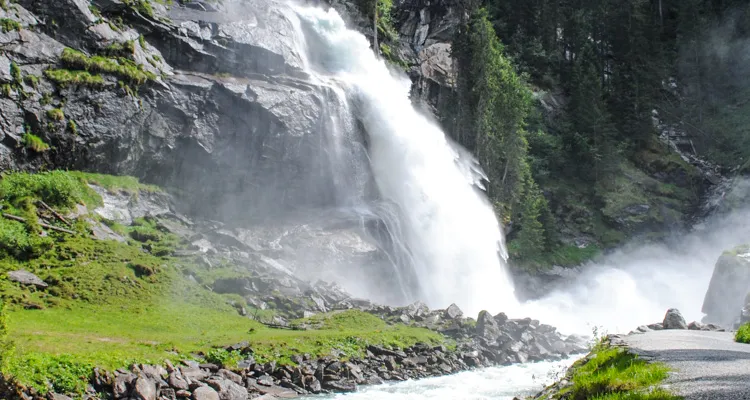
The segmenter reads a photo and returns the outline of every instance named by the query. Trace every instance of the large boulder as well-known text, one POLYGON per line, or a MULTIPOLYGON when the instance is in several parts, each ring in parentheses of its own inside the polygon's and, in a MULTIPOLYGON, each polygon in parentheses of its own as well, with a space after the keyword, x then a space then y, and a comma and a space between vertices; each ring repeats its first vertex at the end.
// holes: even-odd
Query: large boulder
POLYGON ((710 283, 704 299, 702 310, 706 315, 702 322, 718 324, 722 326, 731 327, 738 318, 745 303, 746 296, 750 291, 750 246, 744 245, 733 249, 722 254, 716 263, 710 283))
POLYGON ((663 321, 663 325, 664 329, 680 329, 684 330, 689 328, 684 318, 681 314, 679 310, 675 309, 669 309, 667 312, 663 321))
POLYGON ((19 270, 15 271, 8 272, 8 280, 19 283, 23 285, 34 286, 38 288, 45 288, 49 285, 41 279, 35 275, 25 270, 19 270))

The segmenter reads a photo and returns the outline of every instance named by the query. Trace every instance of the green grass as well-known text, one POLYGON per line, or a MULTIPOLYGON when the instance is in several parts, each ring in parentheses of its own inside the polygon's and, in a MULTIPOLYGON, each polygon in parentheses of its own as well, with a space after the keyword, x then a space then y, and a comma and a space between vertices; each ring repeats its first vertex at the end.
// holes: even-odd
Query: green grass
POLYGON ((144 71, 142 65, 137 64, 133 61, 122 57, 116 59, 100 56, 89 56, 79 51, 69 48, 67 48, 62 51, 61 59, 64 64, 70 68, 87 71, 93 73, 107 73, 115 75, 132 83, 140 85, 152 80, 156 80, 156 75, 148 71, 144 71))
POLYGON ((14 20, 5 18, 0 18, 0 29, 2 29, 2 32, 6 33, 12 31, 20 31, 22 27, 20 23, 14 20))
POLYGON ((668 377, 668 369, 666 365, 659 363, 648 363, 622 348, 612 347, 600 342, 588 357, 576 363, 572 368, 571 386, 561 390, 557 398, 564 398, 572 400, 585 400, 589 399, 610 400, 630 399, 651 400, 678 400, 679 398, 657 387, 668 377))
POLYGON ((46 77, 62 87, 66 87, 70 85, 80 85, 92 87, 99 87, 104 86, 105 82, 102 76, 97 74, 92 74, 86 71, 81 71, 62 69, 49 69, 44 72, 46 77))
POLYGON ((50 146, 44 140, 37 136, 31 133, 27 132, 22 138, 22 144, 27 148, 36 152, 41 153, 49 150, 50 146))
POLYGON ((124 191, 133 194, 139 192, 147 192, 154 193, 163 191, 158 186, 140 183, 140 182, 137 178, 129 176, 118 176, 77 171, 69 171, 68 174, 87 183, 94 184, 112 192, 119 191, 124 191))
POLYGON ((33 174, 31 173, 20 172, 3 175, 0 181, 0 198, 5 206, 18 207, 25 198, 31 198, 43 200, 50 206, 64 210, 68 210, 78 203, 82 203, 92 206, 101 204, 101 198, 91 189, 87 186, 73 173, 58 170, 33 174))
MULTIPOLYGON (((177 238, 161 229, 153 219, 137 219, 131 227, 108 222, 115 230, 132 239, 125 243, 95 240, 87 233, 88 223, 81 219, 72 221, 75 235, 53 232, 42 239, 30 225, 0 218, 0 298, 8 314, 0 313, 0 350, 6 349, 0 368, 3 374, 44 394, 51 388, 58 392, 80 394, 93 368, 100 367, 110 370, 128 366, 136 362, 151 363, 200 357, 233 369, 242 356, 217 348, 244 341, 251 343, 256 360, 292 363, 291 356, 298 354, 322 355, 343 354, 344 358, 362 356, 369 344, 402 348, 420 342, 431 344, 448 343, 439 333, 403 325, 390 325, 376 317, 359 311, 333 313, 292 321, 294 325, 311 327, 307 330, 281 330, 269 328, 249 318, 240 316, 229 301, 245 301, 237 295, 220 295, 206 288, 205 283, 188 279, 187 275, 202 271, 207 277, 215 274, 189 259, 174 259, 168 249, 181 245, 177 238), (40 290, 21 286, 7 279, 7 272, 23 268, 42 278, 50 287, 40 290), (6 315, 8 341, 3 336, 6 315)), ((85 182, 95 182, 113 190, 159 190, 141 184, 135 179, 77 172, 54 171, 37 174, 11 173, 0 179, 0 201, 6 210, 25 212, 40 198, 62 213, 79 203, 100 205, 101 199, 85 182)), ((221 274, 239 270, 228 265, 222 267, 221 274)))
POLYGON ((735 335, 735 341, 741 343, 750 344, 750 323, 746 323, 739 328, 735 335))

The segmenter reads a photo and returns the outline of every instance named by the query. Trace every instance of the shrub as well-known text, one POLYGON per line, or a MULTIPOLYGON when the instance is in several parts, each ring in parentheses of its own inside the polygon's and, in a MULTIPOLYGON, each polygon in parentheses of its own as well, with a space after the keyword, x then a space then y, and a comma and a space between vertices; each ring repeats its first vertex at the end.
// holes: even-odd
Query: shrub
POLYGON ((80 361, 69 355, 58 355, 40 354, 25 355, 22 360, 13 360, 10 369, 15 378, 28 383, 41 394, 45 394, 52 390, 57 393, 82 394, 85 390, 94 366, 86 362, 80 361))
POLYGON ((19 67, 15 62, 11 62, 10 69, 11 75, 13 79, 16 84, 20 84, 22 81, 22 72, 19 67))
POLYGON ((65 119, 64 112, 60 109, 58 108, 54 108, 47 111, 47 117, 52 120, 57 121, 59 122, 64 120, 65 119))
POLYGON ((750 344, 750 323, 746 323, 739 328, 735 335, 735 341, 741 343, 750 344))
POLYGON ((14 20, 5 18, 1 18, 0 21, 0 27, 2 30, 2 32, 6 33, 14 30, 16 31, 20 31, 21 29, 21 24, 14 20))
POLYGON ((68 126, 67 124, 68 129, 73 135, 77 135, 77 125, 75 121, 71 119, 71 120, 68 121, 68 126))
POLYGON ((28 132, 23 135, 22 142, 25 147, 39 153, 47 151, 50 149, 50 146, 39 137, 29 132, 28 132))
POLYGON ((204 359, 208 362, 213 363, 228 369, 236 369, 239 362, 243 360, 243 357, 240 351, 228 351, 222 348, 216 348, 218 349, 213 349, 207 352, 204 359))

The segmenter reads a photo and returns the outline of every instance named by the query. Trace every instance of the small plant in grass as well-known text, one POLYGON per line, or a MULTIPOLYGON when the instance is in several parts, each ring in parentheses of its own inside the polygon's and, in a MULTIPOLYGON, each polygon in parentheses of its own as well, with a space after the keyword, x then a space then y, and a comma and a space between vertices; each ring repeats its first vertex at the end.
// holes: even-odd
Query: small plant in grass
POLYGON ((244 359, 244 358, 240 351, 236 350, 230 351, 222 348, 218 348, 209 350, 204 357, 207 362, 212 363, 231 370, 237 368, 238 363, 244 359))
POLYGON ((750 323, 746 323, 739 328, 735 335, 735 341, 739 343, 741 343, 750 344, 750 323))
POLYGON ((27 131, 22 138, 22 142, 25 147, 38 153, 46 152, 51 148, 44 140, 39 137, 28 131, 27 131))
POLYGON ((64 112, 59 108, 54 108, 47 111, 47 117, 52 120, 60 122, 64 120, 65 118, 64 112))

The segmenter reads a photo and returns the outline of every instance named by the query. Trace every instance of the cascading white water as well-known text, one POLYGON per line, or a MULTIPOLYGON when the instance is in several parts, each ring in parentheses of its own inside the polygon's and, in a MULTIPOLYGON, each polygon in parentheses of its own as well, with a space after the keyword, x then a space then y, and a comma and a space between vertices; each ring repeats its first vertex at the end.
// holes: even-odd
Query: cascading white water
MULTIPOLYGON (((706 231, 684 236, 676 246, 653 245, 627 249, 610 256, 584 273, 572 284, 561 287, 537 301, 519 304, 513 293, 513 285, 506 272, 502 258, 505 254, 501 230, 491 207, 476 186, 473 158, 450 143, 440 129, 413 108, 408 96, 409 86, 407 78, 393 72, 373 54, 366 39, 356 31, 348 29, 336 11, 297 6, 294 15, 302 53, 307 54, 306 66, 313 79, 337 88, 348 110, 360 120, 368 134, 369 164, 381 197, 397 206, 387 213, 395 239, 401 238, 412 260, 420 291, 416 296, 435 309, 455 302, 472 316, 484 308, 492 312, 505 312, 512 317, 533 317, 555 326, 565 333, 590 333, 594 325, 612 333, 629 331, 639 325, 660 320, 667 308, 678 306, 691 321, 701 319, 700 307, 714 263, 721 251, 750 237, 750 228, 736 222, 746 220, 747 216, 736 214, 709 226, 706 231)), ((405 286, 409 274, 398 275, 395 270, 393 281, 405 286)))
POLYGON ((393 74, 384 63, 375 57, 365 37, 356 31, 347 29, 344 22, 336 12, 306 7, 298 7, 300 43, 304 43, 308 72, 322 81, 337 83, 344 91, 368 135, 370 166, 381 197, 398 205, 402 237, 411 254, 413 267, 419 282, 419 297, 432 307, 445 307, 454 302, 469 312, 477 312, 485 304, 511 304, 515 302, 513 287, 502 261, 506 254, 501 230, 492 208, 483 195, 472 185, 474 178, 470 173, 473 160, 461 157, 439 128, 417 112, 410 102, 406 77, 393 74))

